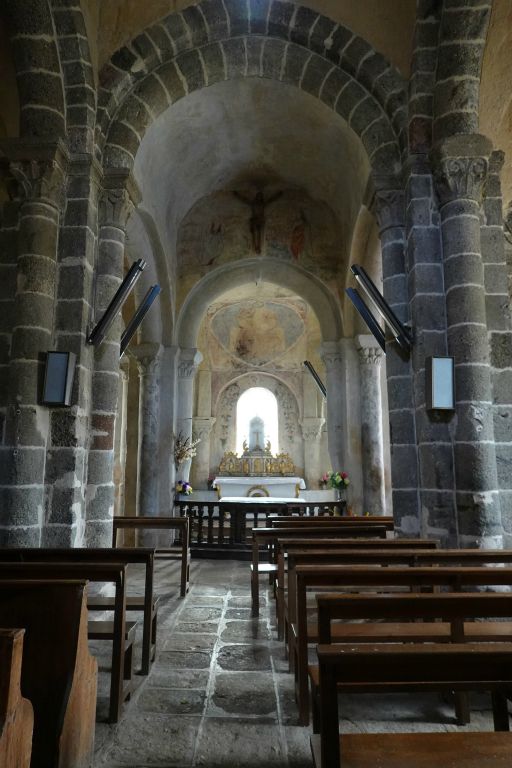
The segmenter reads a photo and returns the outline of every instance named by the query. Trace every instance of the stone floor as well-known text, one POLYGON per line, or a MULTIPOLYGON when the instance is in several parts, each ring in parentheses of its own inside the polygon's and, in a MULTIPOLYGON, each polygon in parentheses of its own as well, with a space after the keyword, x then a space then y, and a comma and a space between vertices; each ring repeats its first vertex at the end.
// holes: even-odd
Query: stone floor
MULTIPOLYGON (((158 655, 148 678, 137 676, 137 687, 120 722, 113 727, 104 723, 107 701, 109 651, 99 643, 91 648, 100 661, 98 718, 94 768, 191 768, 197 766, 212 768, 255 768, 262 765, 283 768, 312 768, 309 746, 310 729, 298 726, 292 681, 281 643, 276 640, 272 599, 265 589, 261 590, 261 618, 252 620, 250 610, 249 564, 244 562, 193 560, 190 593, 184 600, 178 597, 179 572, 176 564, 159 562, 157 566, 156 592, 164 598, 159 612, 158 655)), ((342 700, 342 732, 406 730, 454 730, 453 709, 433 696, 416 701, 399 696, 383 698, 360 696, 342 700)), ((493 729, 487 700, 482 700, 473 715, 470 730, 493 729)), ((131 571, 130 593, 142 592, 142 574, 131 571)))

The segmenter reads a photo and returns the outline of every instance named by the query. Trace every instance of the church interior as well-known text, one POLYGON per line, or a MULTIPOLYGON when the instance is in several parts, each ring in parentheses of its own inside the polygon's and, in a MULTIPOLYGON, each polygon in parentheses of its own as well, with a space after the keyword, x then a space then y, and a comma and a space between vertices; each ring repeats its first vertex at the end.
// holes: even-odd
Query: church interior
POLYGON ((488 767, 509 766, 512 675, 512 262, 512 0, 21 0, 0 2, 0 768, 251 768, 488 767))

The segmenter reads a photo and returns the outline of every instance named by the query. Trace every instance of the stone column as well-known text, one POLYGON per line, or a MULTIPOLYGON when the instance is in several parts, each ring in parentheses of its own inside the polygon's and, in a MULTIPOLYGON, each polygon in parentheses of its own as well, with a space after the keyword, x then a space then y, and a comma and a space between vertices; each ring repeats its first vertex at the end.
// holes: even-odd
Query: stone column
MULTIPOLYGON (((95 349, 95 360, 92 387, 91 439, 88 461, 86 524, 85 537, 87 546, 109 546, 111 542, 111 519, 113 515, 114 501, 113 463, 114 459, 114 430, 118 404, 119 348, 122 318, 118 317, 99 347, 95 349)), ((104 179, 99 211, 99 242, 96 269, 96 284, 94 322, 98 321, 121 283, 124 273, 124 256, 126 225, 135 203, 139 200, 138 191, 128 171, 116 171, 108 173, 104 179)))
POLYGON ((375 342, 373 336, 359 335, 356 340, 360 363, 360 396, 361 418, 362 466, 363 474, 363 512, 373 515, 380 515, 385 514, 385 492, 383 438, 382 417, 381 364, 383 354, 381 349, 375 342))
POLYGON ((437 144, 432 153, 435 181, 440 203, 449 352, 455 359, 456 399, 456 417, 454 431, 454 452, 459 542, 461 546, 502 547, 501 522, 493 422, 491 377, 480 231, 480 211, 483 187, 487 177, 492 144, 486 137, 476 134, 451 137, 437 144))
MULTIPOLYGON (((178 383, 177 390, 178 394, 177 403, 176 436, 180 434, 185 438, 192 440, 193 426, 194 380, 197 368, 202 360, 202 355, 197 349, 193 348, 180 350, 178 369, 178 383)), ((191 463, 189 459, 180 466, 178 479, 185 480, 189 479, 191 463)))
POLYGON ((196 447, 196 455, 192 461, 191 472, 191 483, 194 490, 207 490, 207 485, 208 477, 210 473, 210 438, 212 429, 216 421, 216 418, 202 417, 195 417, 193 420, 193 440, 199 439, 200 441, 196 447))
MULTIPOLYGON (((132 352, 137 362, 139 377, 139 480, 138 485, 139 499, 138 508, 140 516, 157 516, 159 512, 159 496, 160 452, 159 447, 161 354, 162 348, 158 343, 143 343, 133 348, 132 352)), ((169 515, 169 508, 162 510, 169 515)))
POLYGON ((64 207, 68 154, 62 142, 51 144, 19 141, 4 143, 3 149, 9 152, 8 173, 11 179, 11 193, 19 202, 19 213, 17 239, 17 263, 13 268, 14 279, 11 284, 15 292, 7 394, 7 415, 5 429, 5 444, 0 454, 0 546, 40 546, 46 501, 45 494, 45 475, 50 423, 50 409, 39 405, 43 353, 53 347, 59 226, 61 213, 64 207))
POLYGON ((346 394, 343 379, 343 359, 341 345, 337 342, 323 342, 321 354, 326 368, 327 412, 328 448, 333 471, 345 470, 347 456, 344 447, 344 431, 346 427, 344 420, 346 394))
POLYGON ((129 369, 129 361, 126 357, 121 362, 120 369, 118 399, 118 417, 115 424, 114 447, 114 483, 115 487, 114 508, 114 516, 121 516, 125 514, 124 509, 126 465, 127 451, 127 412, 129 369))
POLYGON ((321 466, 320 451, 320 442, 325 419, 321 417, 304 417, 301 423, 303 442, 304 440, 304 471, 307 488, 311 490, 318 490, 319 486, 319 482, 324 470, 321 466))

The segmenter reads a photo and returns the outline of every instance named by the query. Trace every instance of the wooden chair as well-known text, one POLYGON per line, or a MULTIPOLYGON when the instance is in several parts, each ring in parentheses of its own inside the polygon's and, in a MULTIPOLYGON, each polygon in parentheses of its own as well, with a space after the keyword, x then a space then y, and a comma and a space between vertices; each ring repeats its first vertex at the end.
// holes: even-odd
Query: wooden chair
POLYGON ((22 768, 29 768, 31 758, 34 718, 33 707, 29 700, 22 697, 20 688, 21 676, 24 629, 0 629, 0 765, 5 767, 22 768))
MULTIPOLYGON (((0 626, 25 628, 24 649, 21 677, 21 689, 32 704, 34 713, 34 727, 32 749, 31 768, 91 768, 93 757, 97 679, 97 662, 88 652, 87 633, 86 585, 84 581, 52 580, 2 580, 0 582, 0 626)), ((7 763, 4 768, 18 768, 17 764, 7 763)))

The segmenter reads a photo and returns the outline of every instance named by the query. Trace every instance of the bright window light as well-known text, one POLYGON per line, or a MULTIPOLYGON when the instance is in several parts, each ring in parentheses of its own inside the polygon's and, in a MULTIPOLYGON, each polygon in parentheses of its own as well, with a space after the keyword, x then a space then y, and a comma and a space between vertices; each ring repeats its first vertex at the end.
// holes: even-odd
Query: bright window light
POLYGON ((236 443, 236 450, 239 455, 243 452, 243 443, 245 439, 249 443, 249 424, 252 418, 259 416, 264 422, 265 445, 268 439, 271 444, 271 450, 274 455, 279 452, 278 439, 278 404, 275 396, 270 390, 260 387, 254 387, 244 392, 240 397, 237 404, 236 421, 237 426, 236 443))

